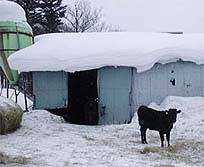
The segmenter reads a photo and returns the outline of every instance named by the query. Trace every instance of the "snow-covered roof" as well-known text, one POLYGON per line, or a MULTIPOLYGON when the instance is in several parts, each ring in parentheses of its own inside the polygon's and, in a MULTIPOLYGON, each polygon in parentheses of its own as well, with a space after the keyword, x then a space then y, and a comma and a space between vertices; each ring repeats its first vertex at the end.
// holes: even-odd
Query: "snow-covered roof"
POLYGON ((136 67, 139 73, 140 72, 150 69, 156 62, 163 63, 173 62, 179 59, 186 61, 191 61, 200 64, 204 64, 204 34, 181 34, 153 33, 122 32, 121 32, 116 32, 112 33, 59 33, 42 35, 35 38, 35 44, 19 51, 9 57, 9 63, 13 69, 17 69, 21 72, 32 71, 57 71, 62 70, 70 72, 94 69, 106 66, 123 66, 136 67))
POLYGON ((25 13, 22 7, 19 5, 17 3, 5 0, 0 0, 0 21, 7 21, 22 22, 26 22, 26 18, 25 13))

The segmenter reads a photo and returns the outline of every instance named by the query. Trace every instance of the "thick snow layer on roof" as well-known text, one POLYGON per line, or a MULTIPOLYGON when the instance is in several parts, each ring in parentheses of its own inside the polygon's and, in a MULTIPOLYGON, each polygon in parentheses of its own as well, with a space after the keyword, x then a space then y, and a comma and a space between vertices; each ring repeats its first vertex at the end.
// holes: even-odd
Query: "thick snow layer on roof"
POLYGON ((25 22, 26 20, 25 12, 24 11, 22 7, 16 3, 10 1, 4 0, 0 0, 0 21, 8 21, 21 22, 25 22))
POLYGON ((57 71, 62 70, 70 72, 93 69, 108 66, 125 66, 136 67, 139 73, 140 72, 150 69, 156 62, 165 63, 176 61, 179 59, 186 61, 191 61, 200 64, 204 64, 204 34, 179 34, 179 35, 163 33, 151 33, 117 32, 112 33, 82 33, 84 34, 76 33, 62 33, 50 34, 38 36, 35 40, 35 44, 15 53, 9 57, 9 62, 12 68, 21 71, 57 71))

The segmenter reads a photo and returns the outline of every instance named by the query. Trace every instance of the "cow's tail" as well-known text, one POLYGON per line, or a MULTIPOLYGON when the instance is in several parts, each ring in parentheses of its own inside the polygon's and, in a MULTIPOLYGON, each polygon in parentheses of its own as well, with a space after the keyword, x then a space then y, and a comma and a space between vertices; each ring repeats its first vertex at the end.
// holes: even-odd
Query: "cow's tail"
POLYGON ((144 121, 143 120, 143 116, 141 107, 140 107, 137 112, 139 125, 142 126, 144 121))

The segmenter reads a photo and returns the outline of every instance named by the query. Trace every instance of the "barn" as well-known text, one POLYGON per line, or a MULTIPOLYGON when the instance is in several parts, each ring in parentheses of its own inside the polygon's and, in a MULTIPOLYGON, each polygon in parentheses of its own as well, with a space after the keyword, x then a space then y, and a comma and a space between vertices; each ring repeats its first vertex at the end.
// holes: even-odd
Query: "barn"
POLYGON ((12 68, 19 71, 24 81, 28 81, 27 86, 34 98, 34 109, 46 109, 55 112, 61 112, 69 122, 83 124, 97 124, 101 125, 108 124, 116 124, 129 123, 138 107, 141 105, 146 105, 153 101, 159 104, 167 95, 186 96, 204 96, 204 35, 200 34, 178 34, 156 33, 116 32, 114 33, 88 33, 80 34, 64 33, 48 34, 39 36, 35 38, 35 44, 16 52, 9 57, 8 61, 12 68))

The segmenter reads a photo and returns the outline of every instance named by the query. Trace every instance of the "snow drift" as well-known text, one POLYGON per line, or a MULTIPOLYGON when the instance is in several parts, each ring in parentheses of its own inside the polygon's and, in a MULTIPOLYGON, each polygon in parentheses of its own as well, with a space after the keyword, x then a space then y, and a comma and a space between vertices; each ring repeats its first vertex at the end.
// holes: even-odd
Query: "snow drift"
POLYGON ((112 33, 59 33, 43 35, 36 37, 35 44, 19 51, 10 56, 8 60, 12 68, 21 71, 19 72, 34 71, 58 71, 62 70, 70 72, 94 69, 106 66, 123 66, 136 67, 139 73, 140 72, 150 69, 156 62, 163 63, 173 62, 179 59, 186 61, 191 61, 200 64, 204 64, 204 34, 177 34, 179 35, 163 33, 147 33, 125 32, 116 32, 112 33))
MULTIPOLYGON (((148 145, 141 144, 139 127, 136 115, 132 124, 119 125, 97 126, 87 126, 64 123, 62 119, 44 110, 26 112, 23 117, 22 127, 19 130, 12 134, 6 135, 0 137, 0 154, 6 155, 10 157, 18 157, 20 156, 30 160, 27 166, 32 167, 44 166, 55 167, 75 166, 80 167, 88 166, 93 167, 97 166, 104 167, 110 166, 119 167, 139 166, 144 167, 150 166, 155 167, 159 166, 194 167, 199 167, 204 166, 204 109, 204 97, 181 97, 169 96, 159 105, 151 103, 150 107, 156 106, 160 109, 165 109, 171 107, 176 107, 182 110, 182 113, 178 115, 177 121, 172 129, 171 140, 171 147, 160 148, 160 141, 158 132, 152 131, 147 132, 148 145)), ((7 166, 12 167, 17 165, 8 164, 7 166)))

